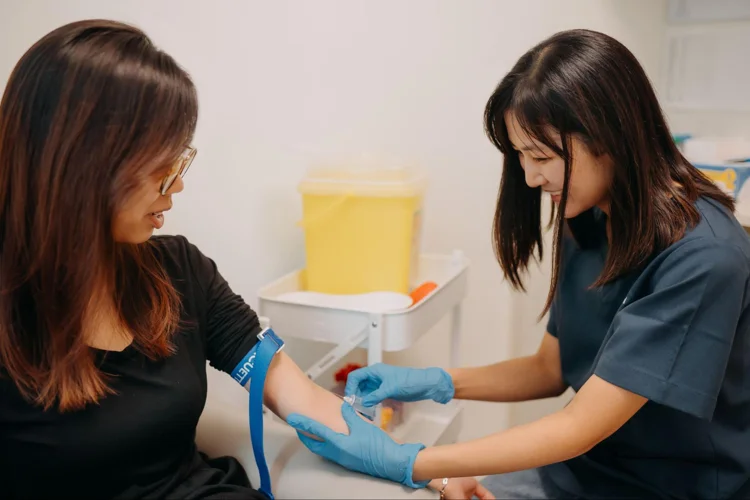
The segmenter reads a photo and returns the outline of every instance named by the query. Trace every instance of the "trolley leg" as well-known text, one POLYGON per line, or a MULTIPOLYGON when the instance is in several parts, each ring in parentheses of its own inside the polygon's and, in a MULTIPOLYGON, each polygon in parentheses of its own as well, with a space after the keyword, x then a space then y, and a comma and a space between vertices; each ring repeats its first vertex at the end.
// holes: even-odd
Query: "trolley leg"
POLYGON ((368 365, 372 365, 377 363, 382 362, 382 351, 383 347, 382 330, 383 317, 379 314, 370 314, 370 320, 368 340, 368 365))

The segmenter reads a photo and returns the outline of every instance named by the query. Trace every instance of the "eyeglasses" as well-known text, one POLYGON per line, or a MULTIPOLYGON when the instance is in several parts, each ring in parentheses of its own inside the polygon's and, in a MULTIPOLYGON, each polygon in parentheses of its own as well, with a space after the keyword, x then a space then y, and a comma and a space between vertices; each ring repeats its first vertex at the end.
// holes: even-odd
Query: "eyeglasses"
POLYGON ((187 172, 197 152, 195 148, 188 146, 181 155, 169 173, 164 179, 160 191, 160 192, 163 197, 167 193, 178 176, 182 178, 187 172))

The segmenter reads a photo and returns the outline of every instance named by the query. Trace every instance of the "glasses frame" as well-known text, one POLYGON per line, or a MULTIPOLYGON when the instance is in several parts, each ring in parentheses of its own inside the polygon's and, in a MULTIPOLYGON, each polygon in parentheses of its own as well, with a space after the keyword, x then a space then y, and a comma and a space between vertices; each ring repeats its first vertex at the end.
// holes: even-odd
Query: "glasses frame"
POLYGON ((163 180, 160 189, 160 193, 163 197, 169 190, 178 176, 184 178, 197 153, 197 149, 191 146, 187 146, 176 162, 174 166, 163 180))

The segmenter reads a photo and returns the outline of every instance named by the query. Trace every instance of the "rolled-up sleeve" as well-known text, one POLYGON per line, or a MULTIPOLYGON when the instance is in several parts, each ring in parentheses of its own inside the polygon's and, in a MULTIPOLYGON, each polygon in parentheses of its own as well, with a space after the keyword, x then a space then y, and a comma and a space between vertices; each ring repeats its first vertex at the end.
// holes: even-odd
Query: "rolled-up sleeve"
POLYGON ((704 419, 711 419, 718 398, 738 324, 745 308, 748 279, 748 259, 738 247, 712 240, 697 239, 683 243, 663 259, 651 277, 650 293, 624 305, 615 317, 594 369, 595 374, 605 380, 657 403, 674 408, 704 419))

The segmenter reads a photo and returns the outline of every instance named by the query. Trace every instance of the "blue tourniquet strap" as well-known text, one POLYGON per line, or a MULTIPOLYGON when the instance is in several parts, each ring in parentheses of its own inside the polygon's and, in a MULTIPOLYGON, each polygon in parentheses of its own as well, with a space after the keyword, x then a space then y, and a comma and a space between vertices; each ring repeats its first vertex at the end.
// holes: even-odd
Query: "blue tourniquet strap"
POLYGON ((243 360, 239 363, 232 373, 232 377, 244 386, 250 379, 249 400, 249 416, 251 440, 253 451, 261 482, 259 491, 266 495, 270 500, 274 499, 272 492, 270 475, 264 453, 263 442, 263 401, 264 385, 268 369, 275 354, 283 347, 284 343, 271 329, 266 329, 258 335, 259 341, 243 360))

